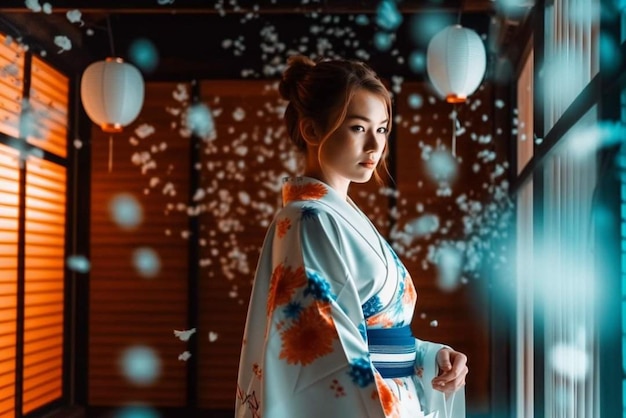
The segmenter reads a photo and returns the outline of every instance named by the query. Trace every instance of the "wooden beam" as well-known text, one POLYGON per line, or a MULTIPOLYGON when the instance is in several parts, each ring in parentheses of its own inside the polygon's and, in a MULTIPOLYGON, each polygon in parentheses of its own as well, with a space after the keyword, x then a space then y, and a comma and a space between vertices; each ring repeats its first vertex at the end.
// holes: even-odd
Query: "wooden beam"
MULTIPOLYGON (((206 6, 206 0, 177 0, 167 4, 160 5, 154 1, 149 4, 144 0, 133 0, 112 6, 110 0, 91 0, 87 3, 83 0, 58 0, 52 8, 51 13, 57 14, 79 9, 83 14, 100 13, 125 14, 167 14, 171 13, 184 14, 258 13, 263 14, 296 14, 316 12, 321 13, 348 14, 373 14, 378 11, 379 1, 351 0, 313 0, 306 4, 301 0, 282 0, 278 1, 266 0, 240 0, 236 6, 224 5, 224 7, 206 6)), ((495 13, 494 1, 489 0, 474 0, 470 1, 454 0, 443 0, 439 2, 432 2, 420 0, 407 0, 398 4, 399 11, 403 13, 456 13, 460 10, 469 13, 495 13)), ((3 0, 0 6, 0 13, 21 13, 30 12, 23 0, 3 0)), ((160 0, 165 3, 169 0, 160 0)))

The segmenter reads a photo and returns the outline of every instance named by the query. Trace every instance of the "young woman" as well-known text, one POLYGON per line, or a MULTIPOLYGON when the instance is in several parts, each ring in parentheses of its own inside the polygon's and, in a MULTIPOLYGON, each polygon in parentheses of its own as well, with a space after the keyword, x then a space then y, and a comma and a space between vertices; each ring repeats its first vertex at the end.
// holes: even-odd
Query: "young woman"
POLYGON ((373 71, 363 63, 346 60, 321 60, 316 63, 303 56, 291 57, 279 87, 280 93, 289 103, 284 114, 290 138, 306 157, 305 176, 285 180, 282 192, 284 206, 270 226, 261 252, 250 302, 239 368, 236 409, 236 417, 273 418, 459 417, 464 416, 463 391, 455 392, 464 385, 467 372, 466 356, 443 345, 422 341, 413 337, 410 328, 416 297, 412 279, 392 249, 348 195, 350 182, 367 182, 384 164, 392 115, 390 94, 373 71))

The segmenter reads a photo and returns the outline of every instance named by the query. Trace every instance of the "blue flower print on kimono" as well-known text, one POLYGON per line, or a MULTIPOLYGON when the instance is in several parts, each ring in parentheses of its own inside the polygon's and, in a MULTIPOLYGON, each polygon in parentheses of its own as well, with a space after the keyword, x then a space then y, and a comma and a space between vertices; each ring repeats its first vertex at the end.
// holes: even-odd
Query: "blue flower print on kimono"
MULTIPOLYGON (((367 330, 374 327, 399 327, 410 324, 416 297, 412 280, 393 252, 366 217, 355 207, 322 182, 306 177, 288 179, 283 186, 283 206, 269 227, 257 266, 243 341, 237 386, 236 418, 405 418, 423 417, 418 375, 386 380, 374 366, 367 342, 367 330)), ((416 340, 416 370, 427 356, 426 352, 436 352, 441 345, 416 340)))

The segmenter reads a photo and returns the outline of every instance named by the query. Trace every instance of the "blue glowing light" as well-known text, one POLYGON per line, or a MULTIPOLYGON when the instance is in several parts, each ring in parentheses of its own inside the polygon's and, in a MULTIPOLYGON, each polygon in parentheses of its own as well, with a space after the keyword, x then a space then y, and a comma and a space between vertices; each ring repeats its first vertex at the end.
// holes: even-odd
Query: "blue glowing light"
POLYGON ((422 14, 417 14, 413 15, 409 23, 409 34, 412 40, 415 44, 423 47, 427 46, 432 37, 449 25, 455 24, 455 18, 450 15, 439 15, 427 13, 422 14))
POLYGON ((438 149, 432 152, 426 163, 427 172, 432 179, 439 181, 451 181, 455 179, 458 171, 458 163, 457 161, 448 150, 442 149, 438 149))
POLYGON ((130 61, 134 63, 139 68, 146 73, 150 73, 154 71, 158 65, 159 59, 158 51, 152 42, 145 38, 138 38, 131 43, 129 47, 128 53, 130 61))
POLYGON ((156 353, 152 348, 145 346, 133 346, 126 349, 122 354, 120 364, 123 375, 132 383, 139 386, 147 386, 153 384, 158 378, 161 372, 161 363, 160 359, 156 353))
POLYGON ((421 95, 416 93, 413 93, 408 96, 408 102, 409 106, 413 109, 418 109, 422 107, 423 103, 423 99, 421 95))
POLYGON ((143 209, 139 202, 132 194, 123 193, 115 196, 109 203, 109 211, 112 219, 121 229, 134 229, 143 221, 143 209))
POLYGON ((410 55, 408 60, 408 64, 411 71, 415 73, 420 74, 424 73, 426 68, 426 57, 423 51, 419 50, 417 51, 413 51, 410 55))
POLYGON ((85 256, 81 255, 69 255, 66 261, 68 269, 75 271, 79 273, 87 273, 90 269, 90 262, 85 256))
POLYGON ((360 14, 356 16, 355 22, 356 24, 361 26, 365 26, 369 24, 369 19, 367 15, 364 14, 360 14))
POLYGON ((613 37, 606 33, 602 32, 599 37, 600 65, 603 71, 613 71, 618 68, 622 60, 621 52, 619 45, 613 37))
POLYGON ((153 249, 146 247, 137 248, 133 253, 133 264, 139 275, 146 278, 152 278, 157 276, 161 268, 161 264, 159 256, 153 249))
POLYGON ((438 273, 437 278, 437 286, 444 291, 453 291, 460 285, 463 265, 463 250, 454 245, 450 244, 446 244, 441 246, 437 251, 436 261, 438 273))
POLYGON ((390 49, 393 43, 394 38, 394 34, 378 31, 380 32, 375 33, 374 38, 374 44, 376 48, 380 51, 386 51, 390 49))
POLYGON ((215 129, 214 121, 210 109, 205 105, 201 103, 190 106, 186 115, 186 124, 193 134, 201 138, 207 139, 214 135, 215 129))
POLYGON ((394 0, 382 0, 379 4, 377 10, 376 19, 376 23, 382 28, 389 31, 393 31, 399 27, 403 19, 401 14, 396 5, 394 0))
POLYGON ((425 214, 407 223, 405 229, 408 234, 415 237, 422 237, 430 234, 437 231, 439 228, 440 224, 438 216, 431 214, 425 214))
POLYGON ((154 409, 150 407, 144 406, 128 406, 122 408, 115 412, 114 418, 159 418, 161 415, 154 409))
POLYGON ((549 360, 551 366, 555 372, 562 376, 568 377, 572 380, 585 380, 590 370, 590 366, 591 356, 585 349, 575 344, 569 344, 559 343, 552 347, 550 351, 549 360))
MULTIPOLYGON (((618 122, 603 121, 596 124, 583 127, 578 129, 574 129, 568 138, 568 144, 576 156, 583 157, 595 152, 602 148, 613 146, 621 142, 626 135, 626 125, 618 122)), ((622 161, 618 158, 615 162, 619 165, 622 161)))

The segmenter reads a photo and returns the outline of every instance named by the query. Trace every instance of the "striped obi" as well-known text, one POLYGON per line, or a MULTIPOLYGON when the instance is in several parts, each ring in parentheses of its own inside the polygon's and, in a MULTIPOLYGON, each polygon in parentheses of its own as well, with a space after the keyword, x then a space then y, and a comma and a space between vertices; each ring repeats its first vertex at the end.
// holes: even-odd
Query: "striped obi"
POLYGON ((410 326, 406 326, 398 328, 367 329, 367 334, 370 357, 374 366, 379 372, 383 378, 405 377, 415 374, 415 369, 416 351, 415 340, 412 334, 410 326))

